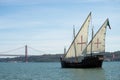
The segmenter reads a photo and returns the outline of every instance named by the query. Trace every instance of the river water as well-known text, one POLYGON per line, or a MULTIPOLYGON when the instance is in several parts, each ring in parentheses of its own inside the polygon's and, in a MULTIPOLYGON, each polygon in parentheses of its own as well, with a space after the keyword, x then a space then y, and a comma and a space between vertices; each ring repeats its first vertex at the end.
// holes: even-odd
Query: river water
POLYGON ((49 63, 45 62, 42 62, 38 63, 0 63, 0 80, 120 80, 120 62, 103 62, 103 66, 102 68, 88 69, 62 69, 60 63, 56 62, 57 63, 53 62, 54 63, 47 62, 49 63))

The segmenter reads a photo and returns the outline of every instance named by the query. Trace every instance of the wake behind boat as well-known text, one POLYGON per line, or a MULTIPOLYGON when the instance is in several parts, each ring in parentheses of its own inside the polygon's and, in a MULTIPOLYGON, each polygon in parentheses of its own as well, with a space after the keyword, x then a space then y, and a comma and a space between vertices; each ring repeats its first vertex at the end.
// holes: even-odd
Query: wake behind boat
POLYGON ((77 34, 76 36, 75 33, 75 29, 73 29, 74 39, 69 48, 66 53, 66 51, 64 51, 64 55, 60 58, 61 63, 61 67, 64 68, 97 68, 102 67, 102 64, 104 59, 104 55, 100 54, 95 54, 98 53, 104 53, 105 51, 105 39, 107 26, 109 26, 110 29, 109 21, 107 18, 106 20, 94 36, 93 32, 94 33, 92 28, 92 38, 90 42, 88 44, 88 31, 91 18, 91 12, 90 12, 86 20, 85 21, 77 34), (80 56, 82 56, 82 60, 81 58, 80 56))

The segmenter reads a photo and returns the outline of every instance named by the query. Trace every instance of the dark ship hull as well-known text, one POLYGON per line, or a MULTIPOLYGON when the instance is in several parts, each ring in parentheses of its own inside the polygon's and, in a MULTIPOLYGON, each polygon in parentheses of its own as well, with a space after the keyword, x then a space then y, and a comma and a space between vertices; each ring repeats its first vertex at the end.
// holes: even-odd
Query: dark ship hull
POLYGON ((61 58, 60 61, 61 59, 61 67, 64 68, 101 68, 102 66, 103 61, 104 59, 103 55, 95 55, 93 56, 88 56, 84 57, 84 59, 80 62, 72 62, 66 61, 61 58))

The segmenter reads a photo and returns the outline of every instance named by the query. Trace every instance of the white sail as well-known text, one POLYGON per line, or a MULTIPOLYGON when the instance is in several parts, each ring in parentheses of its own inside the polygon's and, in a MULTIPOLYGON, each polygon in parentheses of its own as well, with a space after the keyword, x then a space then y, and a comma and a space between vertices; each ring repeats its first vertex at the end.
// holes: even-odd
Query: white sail
POLYGON ((87 54, 91 54, 89 53, 93 52, 95 53, 96 52, 105 52, 105 41, 106 31, 107 25, 108 25, 110 29, 109 20, 107 19, 98 31, 94 36, 93 38, 87 46, 84 52, 88 51, 87 52, 87 54), (91 51, 91 50, 92 50, 93 51, 91 51))
POLYGON ((81 55, 83 50, 84 50, 87 45, 88 41, 88 30, 91 17, 91 11, 84 23, 79 31, 75 37, 68 50, 65 56, 63 57, 68 58, 78 56, 80 56, 81 55))

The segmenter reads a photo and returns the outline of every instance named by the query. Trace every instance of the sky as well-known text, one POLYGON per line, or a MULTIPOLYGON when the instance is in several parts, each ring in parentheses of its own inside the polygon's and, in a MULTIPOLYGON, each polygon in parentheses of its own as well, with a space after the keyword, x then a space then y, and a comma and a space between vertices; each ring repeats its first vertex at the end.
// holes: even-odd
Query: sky
MULTIPOLYGON (((106 42, 106 51, 112 52, 120 50, 120 22, 120 0, 70 0, 0 0, 0 53, 21 47, 23 47, 26 45, 41 51, 52 54, 63 53, 64 47, 68 49, 73 39, 73 34, 72 30, 74 24, 77 32, 80 28, 89 13, 92 12, 92 20, 91 24, 94 26, 94 30, 97 31, 108 17, 112 29, 111 30, 107 29, 106 42)), ((38 53, 41 54, 43 53, 38 53)))

